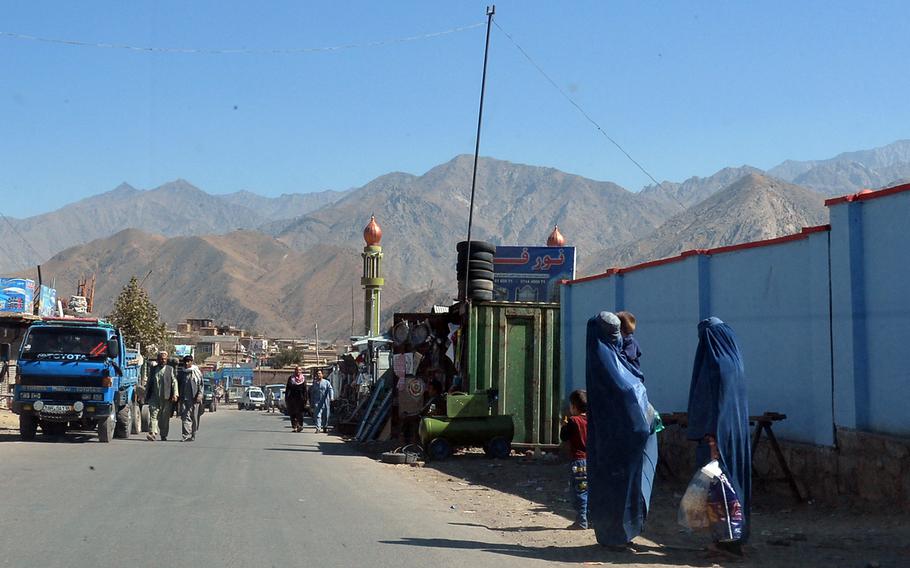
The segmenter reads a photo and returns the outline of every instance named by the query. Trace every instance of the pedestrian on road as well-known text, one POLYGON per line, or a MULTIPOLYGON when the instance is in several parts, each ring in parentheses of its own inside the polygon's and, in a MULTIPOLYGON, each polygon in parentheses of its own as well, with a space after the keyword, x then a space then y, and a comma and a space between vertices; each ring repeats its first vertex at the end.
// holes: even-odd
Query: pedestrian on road
POLYGON ((575 390, 570 394, 569 403, 569 415, 565 420, 560 432, 560 440, 568 443, 571 454, 570 477, 570 486, 573 497, 573 503, 576 510, 576 521, 567 528, 573 530, 581 530, 589 528, 587 515, 588 503, 587 454, 587 393, 583 390, 575 390))
POLYGON ((160 350, 157 355, 157 365, 152 368, 146 387, 146 398, 149 405, 150 415, 150 431, 146 439, 153 441, 160 437, 161 441, 166 441, 169 430, 169 423, 178 394, 178 385, 174 370, 168 363, 168 353, 160 350))
POLYGON ((303 416, 307 401, 307 387, 305 378, 299 366, 295 366, 293 375, 288 378, 285 394, 285 400, 288 413, 291 421, 292 431, 301 433, 303 425, 303 416))
POLYGON ((657 443, 653 408, 649 404, 646 388, 622 355, 622 339, 619 319, 614 313, 604 311, 589 319, 587 326, 586 388, 588 399, 587 461, 589 517, 599 544, 618 549, 628 549, 633 538, 640 534, 648 514, 654 474, 657 462, 657 443))
POLYGON ((198 430, 204 393, 203 376, 200 369, 194 364, 192 355, 188 355, 183 358, 182 365, 178 372, 179 395, 181 406, 182 430, 182 442, 195 441, 195 437, 198 430))
POLYGON ((310 401, 313 412, 316 432, 327 432, 327 428, 330 416, 330 406, 333 399, 334 401, 334 392, 332 384, 324 378, 322 370, 317 370, 315 376, 312 386, 310 388, 310 401))
POLYGON ((277 401, 275 391, 273 388, 267 388, 267 409, 268 413, 273 413, 273 412, 277 405, 277 401))
MULTIPOLYGON (((699 442, 696 452, 696 467, 700 468, 713 460, 717 460, 724 475, 728 478, 741 505, 742 538, 738 540, 715 541, 714 546, 717 551, 742 557, 742 544, 748 540, 750 524, 751 484, 751 458, 749 428, 749 417, 743 360, 734 331, 719 318, 711 317, 698 324, 699 341, 696 352, 689 397, 687 438, 699 442)), ((736 518, 732 510, 730 518, 736 518)))

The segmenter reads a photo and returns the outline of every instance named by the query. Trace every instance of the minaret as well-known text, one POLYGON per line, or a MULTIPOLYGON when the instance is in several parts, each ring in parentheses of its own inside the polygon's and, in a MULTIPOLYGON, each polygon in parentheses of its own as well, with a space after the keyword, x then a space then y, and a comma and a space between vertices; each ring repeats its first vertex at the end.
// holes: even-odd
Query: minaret
POLYGON ((381 290, 384 284, 384 279, 382 275, 382 248, 380 244, 382 236, 381 228, 375 220, 375 216, 371 216, 371 220, 364 229, 363 234, 366 245, 362 254, 363 262, 363 275, 361 283, 365 291, 365 316, 364 320, 365 332, 368 336, 380 335, 381 305, 381 290))

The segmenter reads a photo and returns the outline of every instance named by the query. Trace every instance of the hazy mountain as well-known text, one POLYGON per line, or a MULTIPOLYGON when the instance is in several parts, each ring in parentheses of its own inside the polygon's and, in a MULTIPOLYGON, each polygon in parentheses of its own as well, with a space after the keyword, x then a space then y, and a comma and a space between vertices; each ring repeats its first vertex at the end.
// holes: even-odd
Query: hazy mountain
POLYGON ((681 183, 665 181, 658 185, 650 185, 642 189, 641 194, 671 203, 677 206, 677 210, 682 210, 702 201, 750 173, 763 173, 759 169, 746 165, 735 168, 731 167, 725 168, 710 176, 705 178, 694 176, 681 183))
POLYGON ((768 174, 818 191, 829 196, 853 193, 860 190, 887 186, 900 179, 910 177, 910 140, 901 140, 885 146, 873 149, 842 153, 828 160, 800 161, 788 160, 769 170, 768 174))
POLYGON ((273 223, 278 222, 287 225, 295 218, 335 202, 344 196, 346 192, 330 190, 308 193, 283 194, 273 198, 263 196, 246 190, 217 196, 228 203, 254 210, 258 215, 273 223))
MULTIPOLYGON (((472 157, 460 156, 419 176, 397 173, 381 177, 350 193, 336 203, 302 217, 278 234, 279 239, 300 250, 325 242, 359 248, 363 247, 362 232, 372 213, 384 230, 383 247, 392 254, 385 261, 386 277, 401 279, 405 287, 414 290, 428 287, 454 292, 455 244, 466 237, 470 192, 472 157)), ((678 208, 674 205, 630 192, 612 183, 595 181, 556 170, 484 158, 479 161, 473 237, 499 244, 519 244, 544 245, 553 226, 557 223, 569 242, 584 252, 631 240, 653 230, 678 208)))
POLYGON ((622 246, 603 251, 585 260, 585 274, 603 271, 612 266, 625 266, 641 262, 673 256, 690 249, 717 247, 777 237, 798 232, 804 227, 826 223, 828 217, 822 196, 816 192, 763 175, 751 173, 700 203, 673 217, 651 234, 622 246))
POLYGON ((240 229, 252 229, 270 221, 302 215, 332 202, 344 193, 328 191, 312 194, 292 194, 270 199, 246 192, 223 195, 210 195, 181 178, 150 190, 139 190, 125 183, 110 191, 69 204, 49 213, 23 219, 13 219, 10 224, 0 223, 0 273, 33 266, 65 248, 112 235, 125 229, 135 228, 166 236, 221 234, 240 229))
MULTIPOLYGON (((114 300, 131 276, 139 277, 166 321, 173 324, 190 317, 211 317, 217 320, 279 335, 304 335, 310 332, 314 323, 319 322, 321 336, 329 340, 348 337, 351 328, 353 295, 355 332, 361 333, 363 324, 363 293, 359 284, 361 264, 358 251, 329 245, 318 245, 305 252, 297 252, 275 239, 254 231, 240 231, 218 236, 165 237, 131 229, 62 252, 42 265, 46 279, 56 278, 59 293, 65 297, 73 293, 78 277, 83 274, 97 274, 95 313, 103 315, 110 311, 114 300)), ((398 283, 392 280, 384 292, 384 303, 390 307, 404 296, 398 283)))

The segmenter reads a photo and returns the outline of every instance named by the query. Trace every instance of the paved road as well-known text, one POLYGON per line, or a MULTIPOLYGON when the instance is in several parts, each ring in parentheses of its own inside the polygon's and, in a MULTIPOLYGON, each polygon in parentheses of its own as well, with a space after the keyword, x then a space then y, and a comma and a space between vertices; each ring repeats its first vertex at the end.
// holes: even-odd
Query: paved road
MULTIPOLYGON (((0 566, 51 568, 160 566, 277 567, 299 566, 340 567, 494 566, 498 568, 547 564, 516 555, 510 546, 485 529, 459 525, 457 515, 419 489, 410 487, 394 470, 356 454, 332 435, 291 432, 283 416, 224 409, 204 416, 197 442, 148 442, 137 437, 101 445, 94 436, 68 435, 64 442, 19 442, 14 435, 0 436, 0 566)), ((179 440, 179 422, 172 420, 171 437, 179 440)))

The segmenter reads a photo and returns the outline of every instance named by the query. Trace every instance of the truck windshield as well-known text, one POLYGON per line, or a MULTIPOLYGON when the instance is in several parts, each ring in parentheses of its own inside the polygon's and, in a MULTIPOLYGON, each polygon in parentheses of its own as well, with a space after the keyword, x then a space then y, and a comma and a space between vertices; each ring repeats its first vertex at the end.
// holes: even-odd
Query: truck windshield
POLYGON ((107 356, 107 336, 103 330, 60 328, 38 328, 30 331, 22 347, 22 358, 29 360, 62 360, 66 361, 79 360, 100 359, 107 356))

